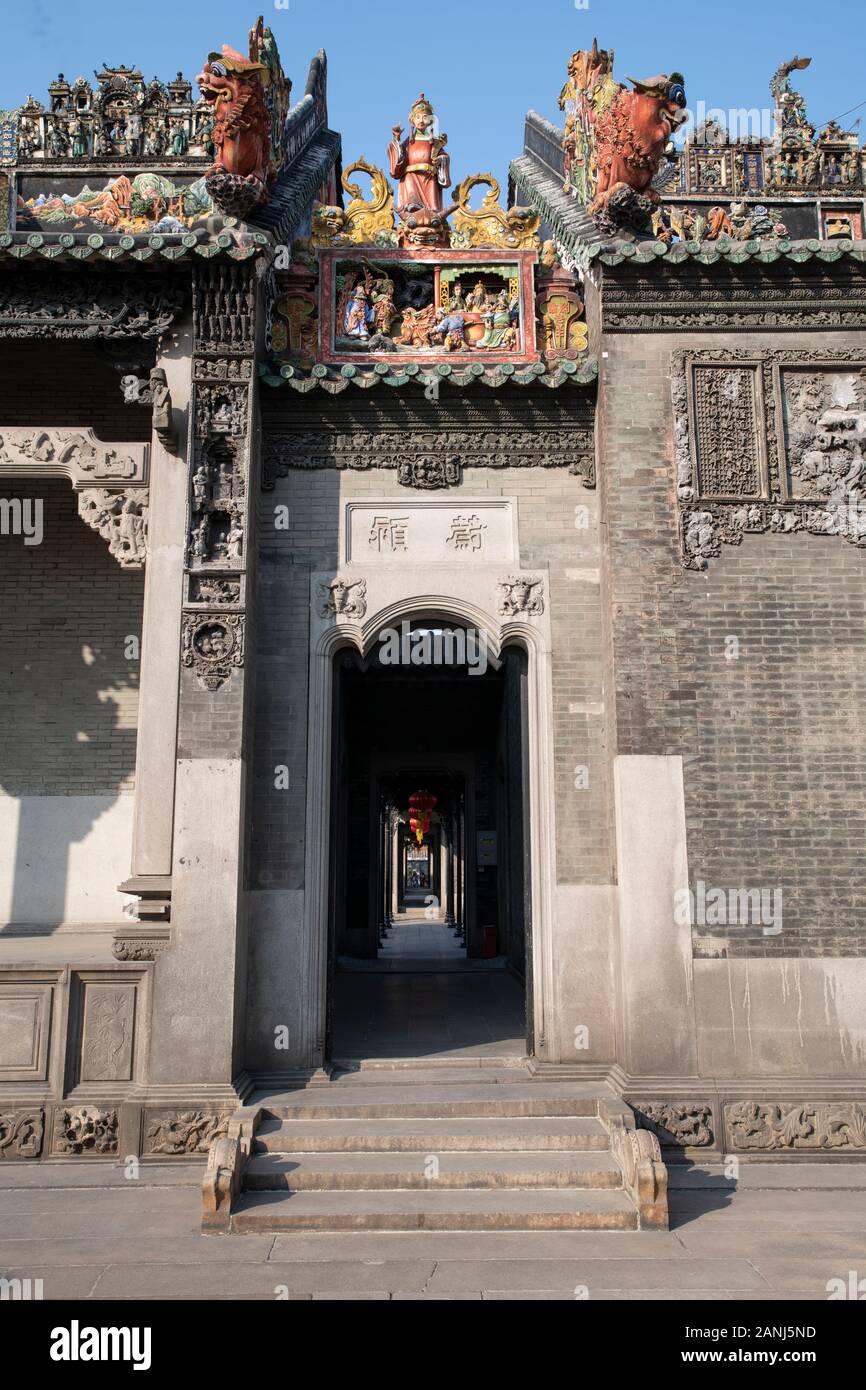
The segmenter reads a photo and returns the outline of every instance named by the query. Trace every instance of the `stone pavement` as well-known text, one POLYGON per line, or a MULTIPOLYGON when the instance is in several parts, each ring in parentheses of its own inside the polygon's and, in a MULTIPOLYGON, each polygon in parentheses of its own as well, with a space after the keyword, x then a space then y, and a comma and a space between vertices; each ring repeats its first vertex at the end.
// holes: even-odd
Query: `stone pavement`
POLYGON ((140 1181, 127 1181, 120 1165, 95 1163, 11 1163, 0 1164, 0 1275, 43 1279, 44 1299, 175 1299, 569 1300, 580 1297, 598 1300, 826 1300, 829 1279, 866 1278, 866 1164, 742 1164, 736 1187, 708 1167, 672 1171, 671 1232, 379 1233, 202 1236, 199 1232, 201 1162, 145 1166, 140 1181))

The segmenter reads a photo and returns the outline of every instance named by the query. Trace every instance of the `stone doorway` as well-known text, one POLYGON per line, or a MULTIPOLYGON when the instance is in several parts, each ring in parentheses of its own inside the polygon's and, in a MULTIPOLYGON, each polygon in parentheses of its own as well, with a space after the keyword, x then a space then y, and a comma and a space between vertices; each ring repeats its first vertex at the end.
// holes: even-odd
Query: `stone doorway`
MULTIPOLYGON (((338 1060, 383 1057, 523 1056, 531 1048, 532 1024, 527 1014, 531 901, 526 750, 526 654, 515 644, 480 668, 454 663, 424 665, 386 664, 375 645, 366 657, 345 648, 334 656, 329 911, 328 1055, 338 1060), (418 797, 427 806, 423 829, 409 824, 418 797)), ((442 626, 417 620, 412 631, 439 631, 442 626)))

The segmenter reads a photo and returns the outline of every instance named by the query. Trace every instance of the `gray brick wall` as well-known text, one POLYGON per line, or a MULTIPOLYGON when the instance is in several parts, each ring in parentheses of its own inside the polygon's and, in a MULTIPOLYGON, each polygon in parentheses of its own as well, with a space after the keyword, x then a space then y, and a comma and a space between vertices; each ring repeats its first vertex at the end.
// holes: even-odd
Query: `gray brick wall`
POLYGON ((674 754, 683 756, 690 879, 715 887, 782 888, 782 934, 774 937, 704 926, 694 940, 697 955, 866 955, 862 905, 866 891, 866 746, 860 713, 866 696, 866 563, 862 552, 834 537, 749 535, 739 547, 726 547, 703 574, 682 570, 677 536, 669 372, 670 354, 676 347, 733 348, 759 353, 761 347, 836 348, 852 345, 832 333, 753 335, 619 335, 607 338, 601 392, 599 465, 607 526, 617 750, 623 754, 674 754), (726 636, 739 637, 739 659, 726 660, 726 636))
POLYGON ((139 661, 126 659, 125 644, 129 635, 140 638, 144 574, 122 570, 101 538, 77 516, 77 498, 66 480, 37 483, 2 479, 0 497, 42 498, 45 536, 42 545, 25 546, 21 536, 0 537, 0 795, 95 794, 130 789, 134 783, 139 661))

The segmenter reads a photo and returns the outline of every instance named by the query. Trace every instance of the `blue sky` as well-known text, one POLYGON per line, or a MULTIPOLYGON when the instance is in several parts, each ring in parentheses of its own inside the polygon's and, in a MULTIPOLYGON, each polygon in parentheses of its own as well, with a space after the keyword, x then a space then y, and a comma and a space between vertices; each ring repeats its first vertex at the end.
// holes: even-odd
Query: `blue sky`
MULTIPOLYGON (((812 68, 795 76, 814 122, 824 122, 865 100, 866 5, 860 0, 773 0, 762 4, 744 0, 674 6, 638 0, 589 0, 589 9, 578 9, 574 0, 429 0, 414 6, 407 0, 289 0, 287 9, 244 0, 146 0, 138 5, 116 0, 3 0, 0 34, 0 107, 16 107, 31 92, 44 102, 47 84, 61 69, 70 80, 106 63, 139 64, 146 77, 172 78, 179 68, 193 78, 210 50, 227 42, 243 50, 260 7, 276 36, 284 67, 301 95, 311 54, 323 46, 329 57, 330 124, 342 132, 345 162, 361 156, 383 165, 391 125, 405 124, 409 106, 422 88, 433 102, 452 151, 452 177, 489 169, 505 184, 508 160, 521 151, 524 113, 529 107, 559 121, 556 102, 571 51, 598 42, 615 50, 615 76, 645 77, 677 69, 685 74, 689 107, 751 108, 769 106, 768 81, 777 64, 797 54, 812 56, 812 68)), ((842 123, 847 125, 861 115, 866 134, 865 104, 842 123)))

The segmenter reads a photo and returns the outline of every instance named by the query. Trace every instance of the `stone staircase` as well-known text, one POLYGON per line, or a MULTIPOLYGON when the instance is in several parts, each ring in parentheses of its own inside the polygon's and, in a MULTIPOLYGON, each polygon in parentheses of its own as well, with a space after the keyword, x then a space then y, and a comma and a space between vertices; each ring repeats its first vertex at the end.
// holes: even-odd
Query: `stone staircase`
POLYGON ((203 1185, 203 1230, 216 1232, 484 1230, 627 1230, 667 1226, 666 1173, 654 1136, 635 1128, 631 1110, 611 1092, 594 1084, 532 1079, 523 1065, 505 1065, 500 1058, 496 1066, 424 1066, 396 1063, 351 1065, 351 1070, 336 1070, 330 1083, 267 1096, 235 1113, 226 1136, 214 1141, 203 1185))

